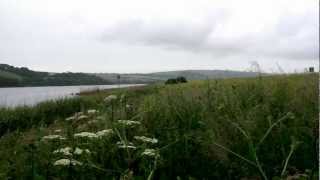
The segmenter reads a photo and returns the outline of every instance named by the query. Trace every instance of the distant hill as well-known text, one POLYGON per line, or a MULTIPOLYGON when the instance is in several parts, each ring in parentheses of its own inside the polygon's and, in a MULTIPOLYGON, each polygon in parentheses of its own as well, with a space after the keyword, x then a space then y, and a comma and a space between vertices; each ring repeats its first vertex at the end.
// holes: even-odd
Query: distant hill
POLYGON ((232 71, 226 70, 193 70, 171 71, 151 73, 137 73, 127 74, 105 73, 73 73, 69 72, 61 73, 54 73, 34 71, 29 69, 25 67, 15 67, 10 65, 4 64, 0 64, 0 87, 30 86, 54 86, 77 85, 89 85, 112 84, 118 84, 118 75, 120 75, 120 83, 125 84, 146 84, 165 81, 171 78, 175 78, 179 76, 183 76, 188 80, 218 79, 222 78, 245 77, 253 77, 259 75, 255 72, 232 71))
MULTIPOLYGON (((214 79, 228 78, 241 77, 254 77, 258 75, 258 73, 254 72, 235 71, 223 70, 184 70, 180 71, 171 71, 161 72, 142 74, 120 74, 122 83, 152 83, 160 81, 165 81, 170 78, 175 78, 179 76, 183 76, 189 80, 193 80, 214 79)), ((116 78, 118 74, 104 73, 99 73, 95 75, 109 81, 114 81, 116 78)))
POLYGON ((108 84, 112 84, 106 80, 96 76, 84 73, 72 73, 68 72, 64 73, 56 73, 40 72, 31 70, 25 67, 20 67, 22 68, 12 66, 5 64, 0 64, 0 87, 4 87, 27 86, 53 86, 76 85, 89 85, 108 84))

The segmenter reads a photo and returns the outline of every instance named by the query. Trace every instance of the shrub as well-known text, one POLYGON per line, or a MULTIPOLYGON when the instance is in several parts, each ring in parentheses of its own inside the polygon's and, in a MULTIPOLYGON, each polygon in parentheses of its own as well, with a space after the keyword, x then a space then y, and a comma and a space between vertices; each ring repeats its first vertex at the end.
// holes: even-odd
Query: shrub
POLYGON ((185 77, 181 76, 179 76, 179 77, 171 79, 169 79, 164 83, 167 84, 174 84, 183 83, 187 83, 187 81, 185 77))

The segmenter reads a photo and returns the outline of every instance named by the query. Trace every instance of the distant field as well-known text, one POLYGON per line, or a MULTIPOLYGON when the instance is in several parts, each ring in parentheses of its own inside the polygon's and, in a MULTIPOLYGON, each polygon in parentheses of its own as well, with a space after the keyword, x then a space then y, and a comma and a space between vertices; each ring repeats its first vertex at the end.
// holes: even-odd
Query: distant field
POLYGON ((302 75, 291 75, 213 80, 201 80, 175 85, 156 84, 147 86, 118 89, 89 93, 74 99, 46 102, 34 107, 21 107, 13 109, 0 109, 0 175, 0 179, 162 179, 286 179, 294 178, 307 179, 319 179, 318 166, 319 141, 318 127, 319 105, 318 101, 319 85, 318 74, 304 74, 302 75))

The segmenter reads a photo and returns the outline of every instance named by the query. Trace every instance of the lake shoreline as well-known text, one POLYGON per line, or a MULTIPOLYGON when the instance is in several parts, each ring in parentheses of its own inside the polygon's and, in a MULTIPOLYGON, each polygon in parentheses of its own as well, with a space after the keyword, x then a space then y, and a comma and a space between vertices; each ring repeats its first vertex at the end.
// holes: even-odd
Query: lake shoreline
POLYGON ((76 96, 81 94, 98 91, 102 91, 107 89, 111 89, 124 88, 134 86, 141 86, 146 84, 121 84, 119 85, 94 85, 86 86, 88 85, 74 86, 49 86, 27 87, 18 87, 0 88, 0 107, 6 107, 29 106, 33 106, 41 102, 44 102, 48 100, 54 100, 64 98, 68 98, 76 96))

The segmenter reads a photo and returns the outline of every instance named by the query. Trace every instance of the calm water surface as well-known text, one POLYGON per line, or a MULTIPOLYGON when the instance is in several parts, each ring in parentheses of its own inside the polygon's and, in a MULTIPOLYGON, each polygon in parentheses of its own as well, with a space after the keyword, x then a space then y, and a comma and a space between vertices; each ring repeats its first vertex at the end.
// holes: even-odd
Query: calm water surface
MULTIPOLYGON (((40 102, 48 100, 52 100, 62 98, 73 97, 77 93, 84 91, 92 90, 97 89, 105 89, 118 88, 118 85, 91 85, 89 86, 86 85, 82 86, 58 86, 36 87, 24 87, 4 88, 0 88, 0 107, 13 107, 21 105, 34 105, 40 102)), ((129 85, 120 85, 120 87, 140 86, 140 84, 131 84, 129 85)))

